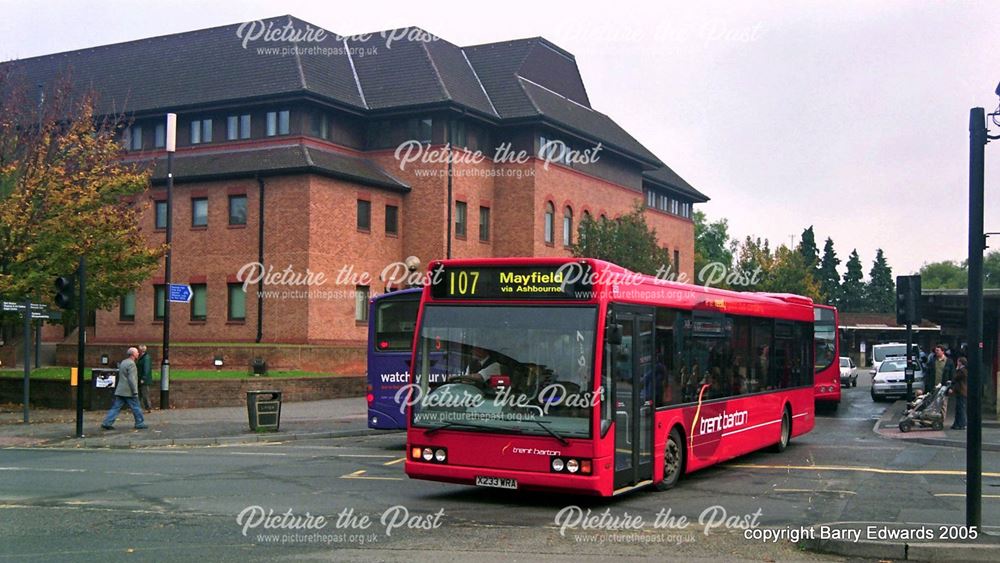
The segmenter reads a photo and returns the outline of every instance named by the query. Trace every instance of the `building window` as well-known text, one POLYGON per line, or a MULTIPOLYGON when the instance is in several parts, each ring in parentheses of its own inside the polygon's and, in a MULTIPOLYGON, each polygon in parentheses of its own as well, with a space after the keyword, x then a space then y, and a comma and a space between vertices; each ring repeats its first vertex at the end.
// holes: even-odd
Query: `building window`
POLYGON ((246 317, 246 292, 244 291, 242 283, 228 283, 228 321, 244 321, 246 317))
POLYGON ((679 271, 680 265, 680 251, 676 249, 675 249, 673 253, 674 263, 674 270, 675 272, 679 271))
POLYGON ((155 229, 167 229, 167 201, 155 201, 154 205, 155 221, 155 229))
POLYGON ((190 136, 191 144, 199 144, 212 142, 212 134, 213 128, 211 119, 204 119, 200 120, 195 120, 191 122, 190 136))
POLYGON ((590 212, 586 210, 584 210, 582 216, 581 222, 590 221, 592 221, 592 217, 590 212))
POLYGON ((120 315, 120 321, 135 321, 135 291, 133 290, 122 296, 119 303, 120 315))
POLYGON ((479 240, 485 242, 490 241, 490 208, 481 205, 479 215, 479 240))
POLYGON ((192 227, 206 227, 208 223, 208 198, 192 198, 192 227))
POLYGON ((394 235, 398 234, 398 207, 394 205, 386 205, 385 210, 385 230, 386 234, 394 235))
POLYGON ((163 320, 165 314, 166 298, 166 286, 162 284, 154 285, 154 320, 161 321, 163 320))
POLYGON ((371 223, 371 205, 370 201, 359 199, 357 202, 357 230, 366 232, 370 231, 371 223))
POLYGON ((564 211, 563 228, 563 245, 568 247, 572 244, 573 214, 572 209, 567 206, 564 211))
POLYGON ((155 126, 154 133, 154 148, 165 148, 165 125, 161 123, 155 126))
POLYGON ((270 112, 267 113, 267 136, 284 135, 289 134, 289 129, 290 115, 288 110, 280 110, 282 111, 270 112))
POLYGON ((329 139, 329 121, 327 115, 321 112, 317 112, 312 114, 310 125, 310 131, 312 136, 324 139, 329 139))
POLYGON ((432 125, 433 123, 431 118, 415 118, 408 120, 408 126, 410 138, 424 144, 428 144, 432 142, 432 125))
POLYGON ((455 205, 455 236, 461 238, 465 238, 467 233, 467 206, 466 202, 457 201, 455 205))
POLYGON ((650 208, 656 208, 656 192, 651 190, 647 190, 646 195, 646 206, 650 208))
POLYGON ((207 317, 207 286, 204 284, 191 284, 191 296, 190 307, 191 321, 205 321, 207 317))
POLYGON ((451 128, 449 141, 453 147, 467 147, 467 136, 465 122, 455 120, 451 122, 451 128))
POLYGON ((554 240, 554 207, 551 202, 547 202, 546 205, 544 219, 544 242, 548 244, 552 244, 554 240))
POLYGON ((370 290, 369 286, 357 285, 355 293, 355 319, 359 322, 368 322, 368 307, 370 295, 370 290))
POLYGON ((138 125, 133 125, 128 130, 128 141, 127 145, 130 150, 140 150, 143 148, 142 131, 142 127, 138 125))
POLYGON ((229 225, 246 225, 247 221, 247 195, 229 195, 229 225))
POLYGON ((227 117, 227 140, 250 139, 250 124, 251 122, 249 113, 241 115, 232 115, 227 117))

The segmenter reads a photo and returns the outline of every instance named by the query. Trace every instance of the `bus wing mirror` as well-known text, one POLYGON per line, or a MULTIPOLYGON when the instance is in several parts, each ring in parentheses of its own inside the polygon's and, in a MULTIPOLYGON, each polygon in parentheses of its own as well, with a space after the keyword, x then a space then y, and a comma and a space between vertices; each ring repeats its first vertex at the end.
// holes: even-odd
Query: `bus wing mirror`
POLYGON ((606 329, 606 340, 609 345, 622 345, 623 335, 623 326, 620 324, 610 324, 606 329))

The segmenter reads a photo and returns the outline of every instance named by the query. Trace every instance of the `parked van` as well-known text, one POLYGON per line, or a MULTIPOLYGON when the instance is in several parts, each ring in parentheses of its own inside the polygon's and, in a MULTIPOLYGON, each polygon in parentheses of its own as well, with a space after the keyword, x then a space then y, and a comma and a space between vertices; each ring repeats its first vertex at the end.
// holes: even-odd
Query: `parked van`
MULTIPOLYGON (((888 358, 905 358, 906 354, 906 343, 886 343, 884 344, 877 344, 872 346, 872 359, 873 363, 870 373, 873 377, 882 363, 888 358)), ((919 351, 913 355, 919 356, 919 351)))

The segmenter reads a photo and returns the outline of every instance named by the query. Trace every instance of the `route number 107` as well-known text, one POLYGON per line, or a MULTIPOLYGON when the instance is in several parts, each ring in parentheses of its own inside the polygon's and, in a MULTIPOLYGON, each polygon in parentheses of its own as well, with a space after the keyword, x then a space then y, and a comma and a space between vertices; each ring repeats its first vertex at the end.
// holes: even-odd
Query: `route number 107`
POLYGON ((466 271, 462 270, 449 272, 449 295, 475 295, 479 276, 479 271, 466 271))

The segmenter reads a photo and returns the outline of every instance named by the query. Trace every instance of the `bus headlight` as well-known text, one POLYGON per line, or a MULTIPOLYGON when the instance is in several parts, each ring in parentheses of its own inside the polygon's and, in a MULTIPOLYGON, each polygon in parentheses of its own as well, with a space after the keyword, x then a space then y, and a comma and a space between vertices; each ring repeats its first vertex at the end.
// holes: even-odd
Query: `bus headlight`
POLYGON ((564 464, 563 460, 559 458, 555 458, 552 462, 552 469, 557 472, 561 472, 564 468, 564 464))
POLYGON ((433 450, 430 448, 424 448, 422 453, 422 457, 424 460, 429 462, 433 460, 434 454, 433 450))
POLYGON ((566 469, 571 473, 576 473, 579 469, 579 462, 575 459, 571 459, 566 462, 566 469))
POLYGON ((437 449, 434 455, 435 460, 442 463, 446 461, 446 453, 444 449, 437 449))

